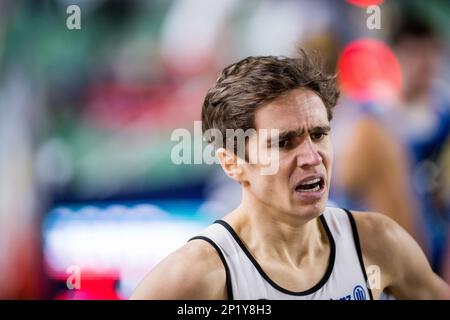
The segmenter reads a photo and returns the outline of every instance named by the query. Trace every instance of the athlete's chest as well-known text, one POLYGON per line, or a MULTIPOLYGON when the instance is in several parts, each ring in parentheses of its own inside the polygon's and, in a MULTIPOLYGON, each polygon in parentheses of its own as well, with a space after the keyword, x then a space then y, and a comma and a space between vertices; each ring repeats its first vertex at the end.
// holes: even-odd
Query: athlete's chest
POLYGON ((285 262, 275 261, 260 260, 259 264, 266 275, 276 284, 290 291, 297 292, 305 291, 313 287, 322 280, 328 269, 328 256, 324 255, 322 256, 313 258, 309 261, 304 263, 299 267, 294 267, 285 262))

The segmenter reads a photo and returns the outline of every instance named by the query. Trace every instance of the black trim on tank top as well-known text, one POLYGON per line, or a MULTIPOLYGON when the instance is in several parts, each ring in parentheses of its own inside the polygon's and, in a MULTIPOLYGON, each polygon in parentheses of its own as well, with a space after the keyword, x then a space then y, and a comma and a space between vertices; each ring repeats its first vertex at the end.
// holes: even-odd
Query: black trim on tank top
POLYGON ((188 240, 188 242, 192 240, 197 240, 195 239, 203 240, 209 243, 217 252, 224 266, 226 275, 226 281, 227 299, 229 300, 233 300, 233 294, 232 290, 231 277, 228 265, 222 252, 215 242, 209 238, 202 236, 196 236, 188 240))
POLYGON ((298 296, 302 296, 309 295, 317 291, 325 285, 329 278, 332 272, 334 265, 335 261, 335 257, 336 251, 334 239, 330 230, 323 215, 321 215, 320 220, 327 234, 330 245, 330 251, 328 265, 327 269, 324 275, 320 281, 315 285, 311 288, 304 291, 298 292, 292 291, 284 288, 280 286, 276 283, 267 275, 259 264, 253 256, 249 251, 243 242, 234 230, 228 223, 223 220, 217 220, 214 222, 220 224, 226 228, 249 259, 263 278, 273 287, 278 290, 286 294, 298 296))
POLYGON ((373 297, 372 292, 370 288, 367 284, 368 284, 368 279, 363 260, 361 247, 360 245, 359 236, 355 220, 351 211, 345 208, 342 208, 347 214, 351 225, 353 236, 354 241, 358 257, 363 274, 366 283, 366 287, 369 293, 370 299, 373 300, 373 297))

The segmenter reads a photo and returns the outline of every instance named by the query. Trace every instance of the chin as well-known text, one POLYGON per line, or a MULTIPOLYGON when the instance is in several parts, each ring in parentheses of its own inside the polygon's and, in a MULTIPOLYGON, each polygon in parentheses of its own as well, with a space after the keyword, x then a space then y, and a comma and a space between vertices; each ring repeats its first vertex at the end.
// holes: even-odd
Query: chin
POLYGON ((321 200, 313 203, 305 204, 297 204, 295 209, 292 211, 296 213, 295 214, 295 215, 303 218, 306 220, 311 220, 316 218, 320 216, 324 211, 326 207, 327 199, 321 199, 321 200))

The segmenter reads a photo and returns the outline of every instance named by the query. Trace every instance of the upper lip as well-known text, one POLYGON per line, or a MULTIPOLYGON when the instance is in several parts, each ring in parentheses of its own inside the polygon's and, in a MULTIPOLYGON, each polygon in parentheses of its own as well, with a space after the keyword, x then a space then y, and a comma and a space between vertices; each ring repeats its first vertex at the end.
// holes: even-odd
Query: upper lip
POLYGON ((324 174, 315 174, 307 176, 295 184, 294 189, 294 190, 299 186, 304 183, 309 181, 312 180, 319 178, 323 181, 324 181, 324 174))

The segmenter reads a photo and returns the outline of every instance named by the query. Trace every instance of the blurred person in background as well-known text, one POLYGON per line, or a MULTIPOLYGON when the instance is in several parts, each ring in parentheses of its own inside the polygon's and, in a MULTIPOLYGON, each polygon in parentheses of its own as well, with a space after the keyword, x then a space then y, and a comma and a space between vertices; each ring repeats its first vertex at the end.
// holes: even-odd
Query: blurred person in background
POLYGON ((424 222, 425 234, 430 245, 430 258, 433 269, 440 274, 444 273, 443 266, 443 258, 445 250, 445 245, 448 241, 450 222, 450 205, 445 187, 443 174, 448 170, 448 164, 445 160, 445 146, 449 144, 450 130, 450 105, 449 84, 439 78, 443 67, 442 60, 445 48, 440 33, 436 30, 440 27, 433 24, 421 14, 414 12, 407 12, 395 20, 391 37, 394 48, 400 62, 404 80, 400 99, 390 107, 391 113, 387 120, 400 136, 403 142, 407 146, 410 172, 414 194, 418 202, 419 211, 424 222))
POLYGON ((369 104, 363 105, 344 98, 342 104, 336 108, 336 116, 333 125, 334 132, 332 138, 335 143, 335 175, 332 184, 330 199, 332 203, 346 207, 382 212, 396 221, 416 239, 426 251, 427 246, 423 236, 423 232, 417 210, 416 202, 411 189, 412 182, 408 174, 408 163, 406 153, 394 132, 390 130, 371 112, 369 104), (364 160, 354 163, 355 156, 364 160))
MULTIPOLYGON (((411 187, 412 182, 409 176, 407 153, 398 134, 384 122, 379 113, 388 112, 382 109, 378 102, 379 97, 375 95, 364 101, 354 98, 344 90, 344 94, 334 113, 332 138, 335 152, 334 173, 330 193, 330 202, 335 205, 362 210, 381 212, 393 219, 412 235, 419 242, 423 249, 427 251, 427 245, 424 239, 422 226, 411 187), (362 159, 356 162, 352 159, 362 159)), ((346 72, 340 69, 341 73, 346 72)))
MULTIPOLYGON (((398 94, 392 100, 384 100, 375 96, 372 100, 363 102, 349 98, 336 108, 334 126, 334 138, 336 150, 335 173, 330 198, 340 205, 380 211, 392 217, 414 236, 426 252, 433 269, 441 275, 443 271, 442 261, 449 230, 449 208, 448 194, 443 190, 442 173, 446 172, 443 157, 444 144, 449 142, 450 116, 448 85, 443 81, 438 81, 442 66, 443 41, 437 31, 440 27, 431 23, 424 12, 420 17, 410 8, 401 7, 402 14, 396 15, 388 32, 397 58, 400 64, 403 82, 398 94), (354 155, 364 157, 365 161, 355 164, 347 162, 354 155)), ((391 72, 386 65, 378 65, 386 74, 391 72)))
POLYGON ((394 35, 393 40, 396 50, 405 73, 405 85, 400 103, 396 105, 396 120, 400 117, 404 120, 399 123, 397 127, 407 143, 410 151, 413 169, 412 175, 415 179, 415 190, 420 200, 420 206, 432 245, 432 265, 438 272, 442 271, 441 261, 444 250, 444 245, 449 234, 450 220, 450 205, 448 199, 445 199, 443 189, 444 185, 440 177, 445 170, 444 155, 445 145, 449 143, 450 125, 450 96, 448 92, 448 85, 438 81, 438 73, 442 65, 440 61, 443 47, 439 35, 434 27, 429 23, 416 17, 405 17, 394 35))

